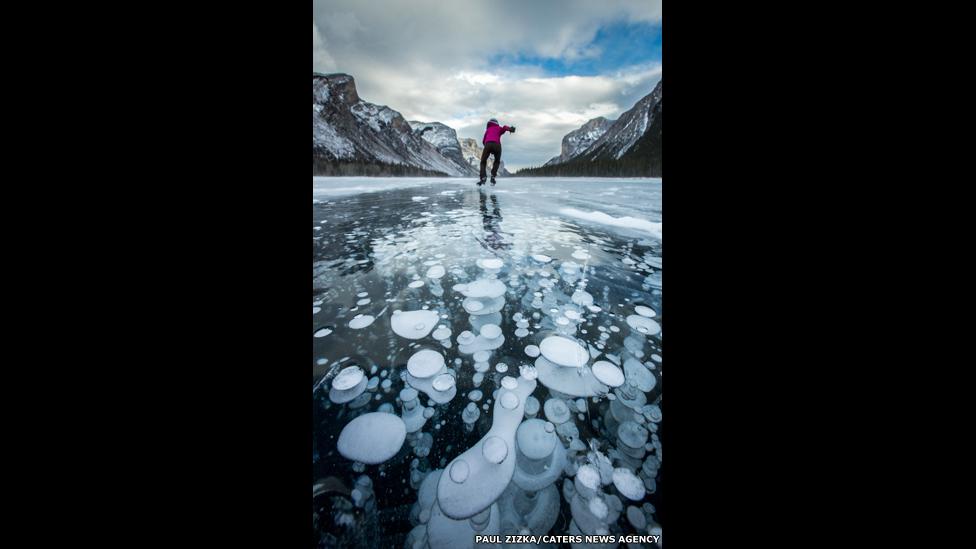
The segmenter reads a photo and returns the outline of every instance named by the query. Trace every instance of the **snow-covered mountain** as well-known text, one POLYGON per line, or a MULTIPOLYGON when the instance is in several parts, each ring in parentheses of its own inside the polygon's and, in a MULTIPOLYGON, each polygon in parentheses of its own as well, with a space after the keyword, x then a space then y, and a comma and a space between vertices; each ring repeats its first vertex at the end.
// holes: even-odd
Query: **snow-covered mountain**
POLYGON ((561 150, 561 154, 551 159, 544 165, 547 166, 566 162, 574 158, 594 144, 598 139, 604 135, 614 122, 603 117, 599 117, 590 120, 585 123, 579 128, 564 136, 562 140, 561 150))
POLYGON ((663 78, 651 92, 636 103, 634 107, 624 113, 589 147, 578 155, 590 160, 603 159, 620 159, 646 132, 653 120, 652 114, 655 110, 660 111, 659 105, 662 99, 663 78))
MULTIPOLYGON (((480 175, 480 163, 483 152, 483 147, 479 141, 473 138, 465 138, 460 140, 461 148, 464 159, 474 170, 475 175, 480 175)), ((504 160, 501 160, 497 176, 509 176, 512 174, 506 170, 504 160)), ((494 156, 489 156, 486 167, 486 176, 490 176, 490 172, 494 162, 494 156)))
POLYGON ((441 154, 437 148, 415 132, 400 113, 388 107, 369 103, 359 98, 353 77, 347 74, 327 74, 313 73, 313 171, 318 174, 377 175, 389 174, 398 175, 442 174, 454 176, 471 175, 465 167, 441 154))
MULTIPOLYGON (((567 159, 557 162, 563 155, 554 158, 541 167, 519 170, 518 175, 531 176, 627 176, 661 177, 663 173, 662 152, 662 97, 663 81, 661 79, 650 93, 638 101, 632 108, 625 112, 585 149, 578 151, 567 159)), ((572 144, 584 141, 583 137, 595 134, 595 127, 588 132, 582 127, 563 138, 563 153, 574 151, 572 144), (576 133, 575 140, 568 139, 576 133)))
POLYGON ((466 175, 477 175, 478 170, 477 166, 473 169, 465 158, 455 130, 439 122, 430 122, 408 121, 414 133, 435 147, 440 154, 452 162, 466 175))

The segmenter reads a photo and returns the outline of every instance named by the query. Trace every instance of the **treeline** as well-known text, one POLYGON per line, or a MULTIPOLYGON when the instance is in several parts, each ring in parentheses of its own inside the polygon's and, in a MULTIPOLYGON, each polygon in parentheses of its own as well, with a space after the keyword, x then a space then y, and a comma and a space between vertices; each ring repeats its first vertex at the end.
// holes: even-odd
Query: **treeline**
POLYGON ((596 159, 591 161, 586 159, 574 159, 565 163, 533 168, 526 168, 519 170, 514 174, 516 177, 525 176, 591 177, 660 177, 662 171, 660 162, 653 162, 650 156, 640 157, 636 156, 628 159, 596 159))
POLYGON ((313 157, 313 176, 373 176, 377 177, 392 176, 413 176, 436 177, 448 177, 445 173, 428 170, 411 166, 396 164, 339 161, 325 158, 313 157))

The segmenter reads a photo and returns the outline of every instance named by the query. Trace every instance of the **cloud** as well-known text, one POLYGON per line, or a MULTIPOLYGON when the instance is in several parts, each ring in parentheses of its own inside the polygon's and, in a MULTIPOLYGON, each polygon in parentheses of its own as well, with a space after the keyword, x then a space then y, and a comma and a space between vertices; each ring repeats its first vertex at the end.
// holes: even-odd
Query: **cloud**
POLYGON ((326 73, 335 71, 337 67, 336 63, 334 59, 325 48, 325 42, 315 23, 313 21, 313 71, 326 73))
POLYGON ((483 1, 393 0, 366 3, 355 0, 315 1, 313 13, 315 71, 349 73, 355 77, 359 94, 364 100, 398 109, 408 120, 440 121, 458 130, 459 136, 480 139, 489 116, 519 127, 516 135, 505 137, 505 162, 513 168, 540 164, 559 153, 562 136, 595 116, 615 117, 646 95, 661 76, 661 63, 652 60, 609 73, 585 76, 547 74, 541 67, 501 60, 524 57, 572 62, 583 59, 598 63, 604 52, 592 42, 601 28, 612 23, 660 23, 662 3, 658 0, 592 0, 538 1, 504 0, 483 1))

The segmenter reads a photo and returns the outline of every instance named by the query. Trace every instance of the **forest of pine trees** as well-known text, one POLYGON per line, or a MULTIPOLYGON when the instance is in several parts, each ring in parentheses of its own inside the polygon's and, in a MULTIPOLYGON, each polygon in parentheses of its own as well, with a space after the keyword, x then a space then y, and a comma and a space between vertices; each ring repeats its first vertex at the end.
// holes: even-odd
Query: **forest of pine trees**
POLYGON ((447 177, 445 173, 428 170, 406 165, 356 162, 340 162, 323 158, 313 157, 313 176, 420 176, 447 177))

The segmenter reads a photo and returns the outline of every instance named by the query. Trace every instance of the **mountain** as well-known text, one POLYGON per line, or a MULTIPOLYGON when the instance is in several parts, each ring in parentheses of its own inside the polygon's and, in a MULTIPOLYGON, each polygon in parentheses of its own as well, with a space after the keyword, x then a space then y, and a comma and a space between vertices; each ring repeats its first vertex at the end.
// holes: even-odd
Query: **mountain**
POLYGON ((595 143, 598 139, 604 135, 614 122, 603 117, 599 117, 590 120, 585 123, 579 128, 564 136, 562 140, 561 151, 560 155, 551 159, 544 165, 547 166, 566 162, 577 156, 595 143))
POLYGON ((471 166, 465 158, 455 130, 439 122, 430 122, 408 121, 414 133, 429 143, 443 156, 454 163, 462 173, 462 175, 477 175, 478 168, 471 166))
POLYGON ((461 176, 470 175, 466 168, 441 154, 436 147, 415 132, 400 113, 387 107, 366 102, 359 98, 353 77, 347 74, 327 74, 313 73, 313 175, 440 175, 461 176))
MULTIPOLYGON (((475 138, 465 138, 460 140, 463 156, 465 160, 474 170, 475 175, 480 175, 480 163, 483 152, 483 146, 475 138)), ((512 174, 506 170, 504 160, 501 160, 499 170, 497 173, 498 177, 505 176, 511 176, 512 174)), ((486 167, 486 176, 490 176, 490 172, 494 162, 494 157, 489 156, 486 167)))
POLYGON ((651 93, 641 99, 607 128, 591 145, 565 162, 555 163, 551 161, 542 167, 519 170, 516 175, 597 176, 616 176, 659 177, 663 174, 662 151, 662 128, 663 124, 662 105, 663 80, 660 80, 651 93))

